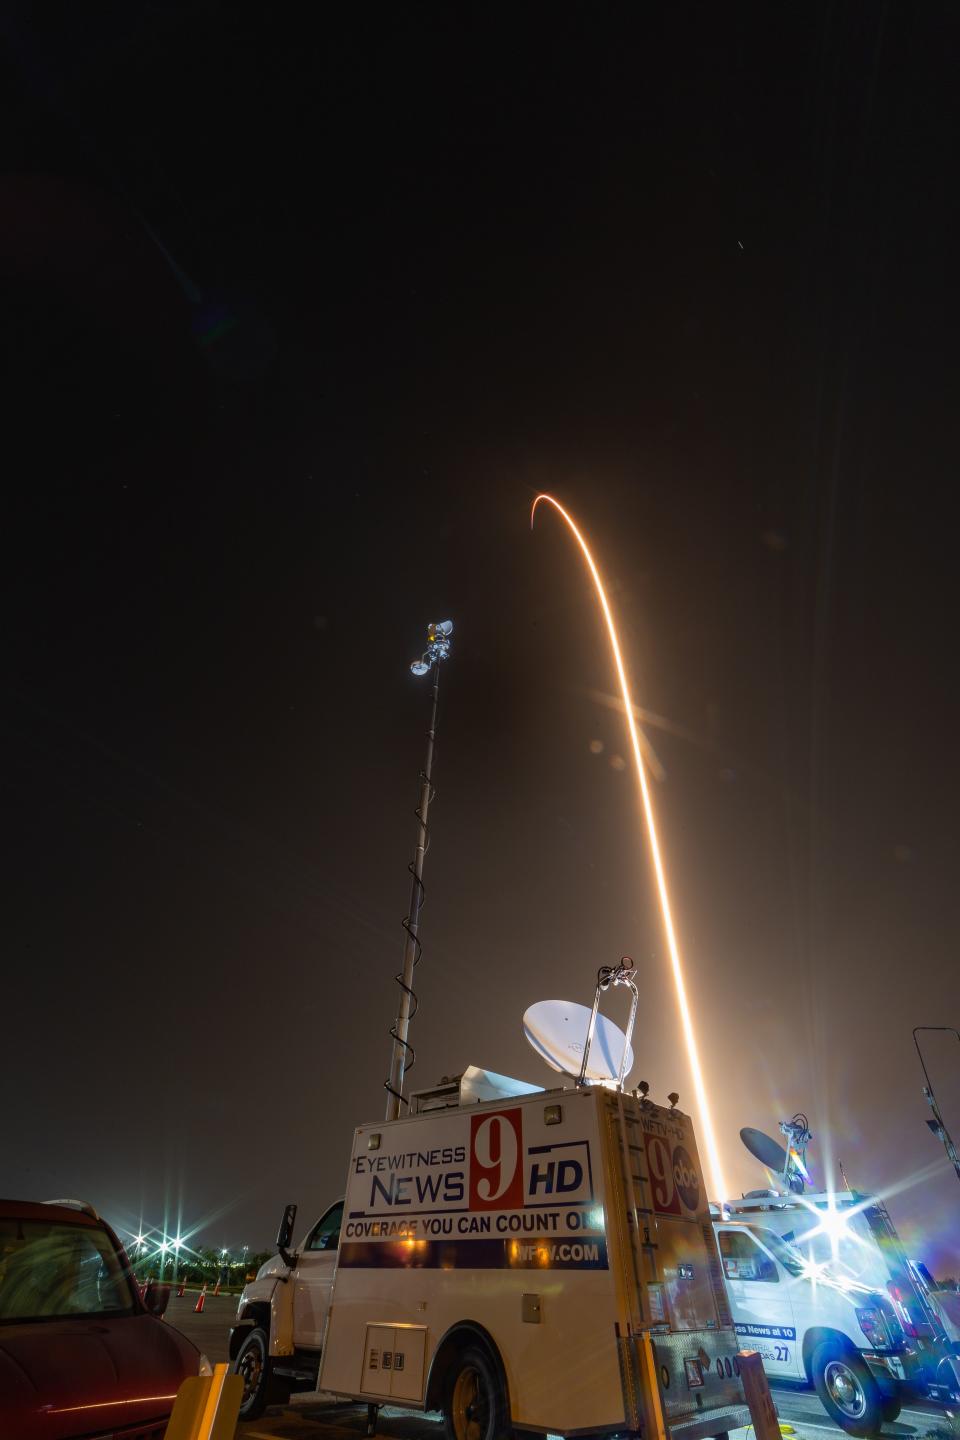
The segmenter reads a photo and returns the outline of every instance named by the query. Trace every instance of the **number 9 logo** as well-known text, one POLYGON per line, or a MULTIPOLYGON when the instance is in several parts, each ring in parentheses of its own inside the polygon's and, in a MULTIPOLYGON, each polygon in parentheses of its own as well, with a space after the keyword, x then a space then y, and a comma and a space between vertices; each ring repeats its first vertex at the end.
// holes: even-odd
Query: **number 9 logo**
POLYGON ((523 1206, 523 1176, 520 1164, 521 1146, 521 1112, 517 1109, 480 1117, 471 1117, 471 1136, 470 1202, 472 1208, 507 1209, 523 1206))
POLYGON ((646 1151, 651 1188, 653 1209, 659 1213, 680 1214, 680 1204, 675 1189, 674 1170, 668 1145, 662 1137, 647 1134, 645 1138, 646 1151))

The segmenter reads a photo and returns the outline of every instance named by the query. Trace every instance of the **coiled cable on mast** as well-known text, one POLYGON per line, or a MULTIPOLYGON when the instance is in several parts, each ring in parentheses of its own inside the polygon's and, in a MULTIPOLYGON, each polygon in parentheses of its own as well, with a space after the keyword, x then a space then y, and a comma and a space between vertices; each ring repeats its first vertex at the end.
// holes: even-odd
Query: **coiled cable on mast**
MULTIPOLYGON (((410 1042, 400 1036, 395 1022, 391 1027, 389 1033, 394 1042, 402 1046, 405 1053, 404 1068, 405 1076, 416 1064, 416 1051, 410 1042)), ((425 886, 421 876, 417 872, 415 861, 409 861, 407 869, 413 880, 413 893, 416 897, 417 922, 419 927, 419 915, 425 903, 425 886)), ((407 1017, 408 1024, 416 1015, 419 1008, 419 997, 411 985, 406 984, 402 970, 393 977, 400 989, 410 997, 410 1007, 407 1017)), ((413 969, 420 963, 423 948, 418 935, 412 928, 411 911, 400 922, 414 946, 413 969)), ((429 826, 419 804, 414 811, 424 837, 423 853, 425 858, 429 850, 430 841, 429 826)), ((436 791, 432 786, 429 774, 422 768, 418 774, 422 785, 426 787, 428 808, 436 796, 436 791)), ((388 1078, 384 1083, 384 1089, 402 1104, 409 1105, 409 1101, 393 1086, 388 1078)))

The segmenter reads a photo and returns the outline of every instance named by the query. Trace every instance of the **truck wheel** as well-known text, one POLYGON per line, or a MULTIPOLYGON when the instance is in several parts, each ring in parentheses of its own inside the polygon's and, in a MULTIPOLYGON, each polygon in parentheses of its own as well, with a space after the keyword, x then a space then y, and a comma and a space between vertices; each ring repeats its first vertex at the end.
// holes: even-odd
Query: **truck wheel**
POLYGON ((824 1407, 839 1426, 854 1436, 867 1437, 878 1435, 884 1418, 882 1397, 878 1385, 857 1352, 837 1341, 831 1340, 823 1343, 814 1351, 812 1367, 814 1385, 824 1407))
POLYGON ((505 1390, 496 1367, 485 1349, 476 1344, 461 1351, 448 1371, 445 1379, 443 1408, 446 1440, 506 1440, 509 1430, 505 1390))
POLYGON ((242 1420, 258 1418, 269 1404, 280 1403, 289 1398, 289 1393, 282 1384, 272 1377, 273 1363, 269 1355, 269 1340, 266 1332, 259 1326, 250 1331, 240 1348, 235 1363, 235 1372, 243 1379, 243 1394, 239 1414, 242 1420))

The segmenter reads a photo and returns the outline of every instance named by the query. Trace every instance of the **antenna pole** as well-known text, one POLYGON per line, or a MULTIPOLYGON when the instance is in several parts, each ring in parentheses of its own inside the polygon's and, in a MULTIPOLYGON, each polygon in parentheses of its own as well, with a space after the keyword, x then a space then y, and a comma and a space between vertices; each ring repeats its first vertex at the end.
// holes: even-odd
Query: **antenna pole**
POLYGON ((951 1162, 960 1180, 960 1156, 944 1122, 938 1107, 918 1038, 918 1033, 927 1031, 953 1034, 960 1041, 960 1032, 951 1027, 939 1026, 917 1026, 913 1031, 914 1040, 926 1083, 923 1087, 923 1093, 931 1109, 934 1118, 927 1121, 927 1125, 944 1146, 948 1158, 951 1162))
POLYGON ((447 621, 428 626, 428 648, 421 660, 411 667, 415 674, 430 673, 433 679, 431 714, 424 765, 420 773, 420 792, 416 815, 418 824, 415 856, 409 867, 411 875, 411 894, 408 914, 403 923, 406 934, 402 971, 395 977, 400 990, 399 1006, 395 1023, 390 1032, 392 1040, 390 1074, 384 1084, 387 1094, 385 1120, 397 1119, 400 1114, 405 1073, 414 1063, 415 1053, 408 1040, 409 1025, 419 1005, 413 986, 414 970, 420 958, 421 947, 418 935, 420 913, 424 899, 423 870, 429 834, 428 820, 430 803, 433 797, 432 769, 438 710, 440 661, 449 655, 452 623, 447 621))

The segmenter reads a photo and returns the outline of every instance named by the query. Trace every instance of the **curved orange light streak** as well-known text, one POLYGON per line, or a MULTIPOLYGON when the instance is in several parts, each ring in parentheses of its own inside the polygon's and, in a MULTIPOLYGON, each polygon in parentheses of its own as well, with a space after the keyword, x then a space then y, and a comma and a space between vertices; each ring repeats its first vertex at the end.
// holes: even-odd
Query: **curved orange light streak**
POLYGON ((531 512, 531 529, 534 522, 537 506, 542 502, 550 504, 567 524, 583 555, 592 578, 606 624, 619 682, 636 768, 673 976, 681 1019, 716 1199, 726 1199, 727 1192, 703 1076, 672 915, 653 809, 625 666, 612 613, 601 577, 585 539, 569 512, 549 494, 541 493, 535 498, 531 512))

